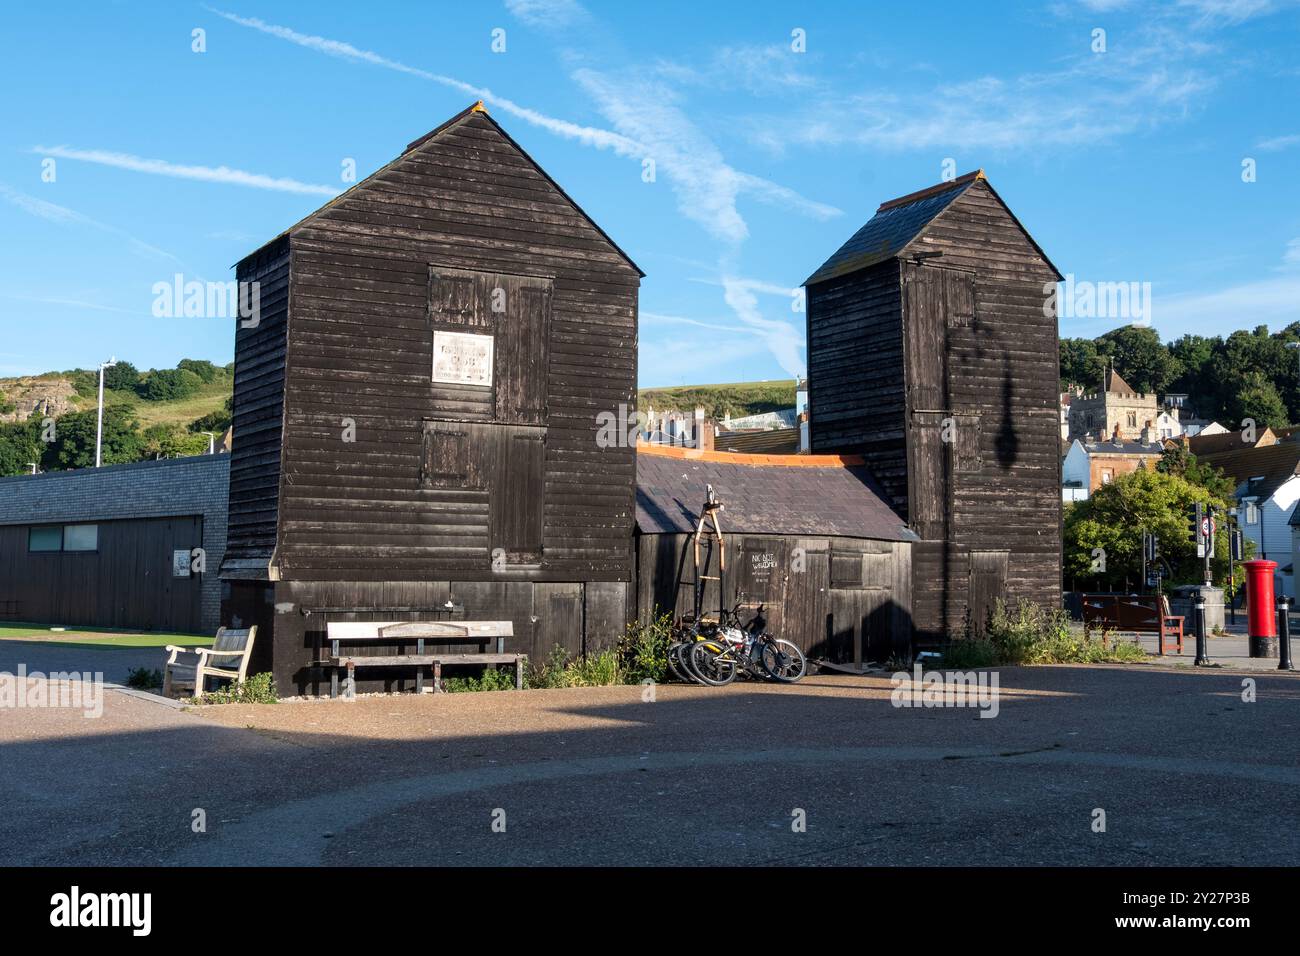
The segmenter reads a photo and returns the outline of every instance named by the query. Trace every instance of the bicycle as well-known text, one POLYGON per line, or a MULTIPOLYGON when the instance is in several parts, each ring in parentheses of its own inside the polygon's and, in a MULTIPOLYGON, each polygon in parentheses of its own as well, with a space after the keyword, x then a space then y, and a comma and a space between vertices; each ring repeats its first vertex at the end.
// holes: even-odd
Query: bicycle
POLYGON ((798 647, 790 641, 776 638, 766 630, 765 605, 760 605, 753 619, 742 628, 738 617, 739 603, 729 612, 725 612, 714 633, 682 646, 677 654, 696 681, 712 686, 724 686, 731 683, 739 673, 749 677, 763 677, 783 683, 793 683, 802 678, 807 670, 806 659, 798 647))

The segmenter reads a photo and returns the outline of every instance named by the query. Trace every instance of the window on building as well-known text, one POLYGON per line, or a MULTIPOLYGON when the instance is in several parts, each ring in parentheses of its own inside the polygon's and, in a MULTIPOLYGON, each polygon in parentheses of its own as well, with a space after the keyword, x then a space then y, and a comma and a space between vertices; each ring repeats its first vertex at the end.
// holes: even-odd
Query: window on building
POLYGON ((61 526, 46 526, 29 528, 28 552, 53 552, 62 550, 63 530, 61 526))
POLYGON ((1135 411, 1131 411, 1127 413, 1127 424, 1129 428, 1137 428, 1137 415, 1135 411))
POLYGON ((1254 525, 1258 524, 1259 518, 1259 510, 1257 506, 1254 502, 1247 502, 1245 510, 1246 525, 1254 525))
POLYGON ((1113 473, 1111 469, 1106 469, 1102 471, 1102 483, 1107 484, 1111 482, 1113 477, 1113 473))
POLYGON ((93 524, 67 525, 63 530, 63 547, 65 551, 97 551, 97 525, 93 524))

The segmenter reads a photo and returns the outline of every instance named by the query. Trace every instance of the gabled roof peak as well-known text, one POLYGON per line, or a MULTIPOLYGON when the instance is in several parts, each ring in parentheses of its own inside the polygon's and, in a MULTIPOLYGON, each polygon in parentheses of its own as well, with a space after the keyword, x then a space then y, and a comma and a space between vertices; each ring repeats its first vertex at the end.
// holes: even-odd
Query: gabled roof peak
POLYGON ((877 209, 877 213, 900 206, 907 205, 918 200, 943 193, 948 190, 960 187, 979 179, 987 179, 982 168, 952 179, 882 203, 877 209))

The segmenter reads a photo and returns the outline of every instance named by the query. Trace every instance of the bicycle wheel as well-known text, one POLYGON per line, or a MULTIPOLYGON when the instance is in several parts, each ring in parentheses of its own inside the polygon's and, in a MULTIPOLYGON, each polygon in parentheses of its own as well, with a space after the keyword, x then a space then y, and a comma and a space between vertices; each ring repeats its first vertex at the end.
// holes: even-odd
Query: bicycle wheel
POLYGON ((722 644, 709 641, 702 641, 691 646, 689 650, 692 673, 702 682, 711 686, 724 686, 734 680, 738 669, 735 662, 722 644))
POLYGON ((680 642, 671 646, 667 654, 670 670, 677 679, 684 683, 698 683, 690 673, 684 661, 684 651, 689 645, 684 642, 680 642))
POLYGON ((783 639, 774 639, 766 642, 763 647, 761 660, 763 668, 770 678, 779 682, 792 683, 803 677, 806 672, 806 660, 800 649, 790 641, 783 639))

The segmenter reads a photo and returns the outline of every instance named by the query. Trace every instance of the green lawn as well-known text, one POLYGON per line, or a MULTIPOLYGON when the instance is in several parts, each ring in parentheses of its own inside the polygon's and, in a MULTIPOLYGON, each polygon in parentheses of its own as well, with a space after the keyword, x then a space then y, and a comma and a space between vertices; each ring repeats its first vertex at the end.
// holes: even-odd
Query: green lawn
POLYGON ((94 647, 146 648, 175 644, 185 646, 211 646, 213 640, 212 636, 173 633, 125 631, 97 628, 70 628, 64 631, 51 631, 49 625, 3 624, 0 628, 0 640, 18 640, 94 647))

